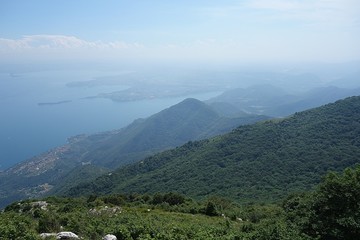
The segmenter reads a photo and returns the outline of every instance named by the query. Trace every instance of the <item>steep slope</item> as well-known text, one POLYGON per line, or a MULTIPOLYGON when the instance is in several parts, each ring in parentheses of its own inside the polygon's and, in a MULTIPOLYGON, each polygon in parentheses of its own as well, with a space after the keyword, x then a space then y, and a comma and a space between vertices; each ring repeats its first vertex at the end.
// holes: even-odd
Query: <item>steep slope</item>
POLYGON ((265 116, 249 115, 232 119, 219 116, 211 107, 196 99, 187 99, 182 102, 160 112, 146 119, 138 119, 124 129, 91 135, 81 135, 70 138, 68 144, 56 148, 17 165, 0 174, 0 206, 7 202, 23 198, 39 196, 51 192, 63 191, 64 186, 70 186, 75 181, 62 181, 66 179, 71 179, 79 174, 78 170, 83 165, 94 165, 93 175, 88 175, 88 180, 104 171, 100 167, 113 169, 139 160, 154 153, 181 145, 190 140, 200 139, 230 131, 241 124, 246 124, 265 119, 265 116))
POLYGON ((122 163, 128 163, 141 158, 146 155, 162 150, 180 145, 192 139, 197 139, 199 135, 209 128, 219 117, 211 108, 199 100, 193 99, 187 99, 182 102, 158 113, 144 120, 138 120, 123 130, 119 133, 112 136, 105 142, 97 146, 87 154, 84 155, 84 158, 96 164, 100 164, 115 167, 122 163), (106 151, 101 151, 101 149, 106 149, 106 151))
POLYGON ((91 140, 97 143, 92 145, 83 147, 86 151, 82 150, 80 158, 82 162, 89 162, 96 165, 113 168, 133 162, 160 151, 181 145, 190 140, 196 140, 220 134, 227 132, 240 125, 247 124, 266 119, 269 117, 247 114, 241 117, 231 118, 221 117, 210 107, 201 101, 194 99, 187 99, 182 102, 160 112, 146 119, 140 119, 135 121, 127 127, 115 133, 98 138, 97 140, 95 135, 91 140))
POLYGON ((78 195, 94 193, 98 194, 120 192, 162 192, 175 191, 199 198, 214 194, 232 198, 240 202, 263 201, 271 201, 280 199, 289 193, 308 189, 315 185, 328 170, 339 171, 360 162, 360 97, 352 97, 314 109, 302 112, 281 120, 274 120, 240 127, 230 133, 207 140, 189 142, 181 147, 155 155, 135 164, 121 168, 109 175, 103 176, 88 184, 82 184, 68 191, 67 195, 78 195))

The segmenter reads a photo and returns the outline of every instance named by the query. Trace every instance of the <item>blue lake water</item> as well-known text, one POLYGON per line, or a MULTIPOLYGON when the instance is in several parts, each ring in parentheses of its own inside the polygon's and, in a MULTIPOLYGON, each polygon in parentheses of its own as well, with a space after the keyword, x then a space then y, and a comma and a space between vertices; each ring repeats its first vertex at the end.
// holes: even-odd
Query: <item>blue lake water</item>
POLYGON ((114 102, 108 99, 83 99, 84 97, 93 96, 99 93, 107 93, 125 89, 125 86, 102 86, 83 88, 71 88, 66 86, 67 83, 77 81, 87 81, 99 77, 113 75, 118 73, 91 72, 48 71, 44 72, 34 72, 16 75, 11 75, 7 73, 0 73, 0 170, 3 170, 17 163, 54 147, 65 143, 68 137, 84 133, 88 134, 122 128, 138 118, 143 118, 151 115, 179 102, 188 97, 194 97, 200 100, 205 100, 218 94, 214 92, 174 98, 148 100, 132 102, 114 102), (39 106, 39 103, 53 103, 63 101, 68 101, 61 104, 45 105, 39 106))

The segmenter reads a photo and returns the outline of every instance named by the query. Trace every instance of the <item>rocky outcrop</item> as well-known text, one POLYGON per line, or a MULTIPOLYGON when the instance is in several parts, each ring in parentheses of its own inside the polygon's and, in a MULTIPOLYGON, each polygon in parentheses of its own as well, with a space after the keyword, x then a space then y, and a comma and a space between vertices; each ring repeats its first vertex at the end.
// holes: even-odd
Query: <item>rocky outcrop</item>
POLYGON ((111 207, 105 206, 97 209, 95 208, 89 210, 89 214, 90 213, 94 215, 99 215, 103 214, 112 215, 117 215, 117 214, 122 212, 122 209, 119 207, 111 207))
MULTIPOLYGON (((68 240, 75 239, 80 239, 79 236, 74 233, 70 232, 60 232, 58 233, 41 233, 40 236, 42 239, 46 239, 52 237, 56 237, 56 239, 61 240, 65 240, 70 239, 68 240)), ((116 236, 111 234, 107 234, 101 239, 104 240, 117 240, 117 238, 116 236)))
POLYGON ((48 204, 46 201, 38 201, 30 203, 33 208, 37 208, 36 207, 41 209, 43 210, 47 210, 48 204))
POLYGON ((103 240, 117 240, 117 237, 115 235, 109 234, 105 236, 104 235, 103 240))
POLYGON ((42 239, 46 239, 46 238, 55 236, 56 238, 56 239, 60 240, 75 239, 80 239, 75 233, 69 232, 61 232, 57 233, 41 233, 40 236, 42 239))
POLYGON ((75 234, 71 232, 59 232, 59 234, 58 232, 56 236, 58 240, 59 239, 61 240, 65 239, 63 240, 68 239, 79 239, 79 237, 75 234))

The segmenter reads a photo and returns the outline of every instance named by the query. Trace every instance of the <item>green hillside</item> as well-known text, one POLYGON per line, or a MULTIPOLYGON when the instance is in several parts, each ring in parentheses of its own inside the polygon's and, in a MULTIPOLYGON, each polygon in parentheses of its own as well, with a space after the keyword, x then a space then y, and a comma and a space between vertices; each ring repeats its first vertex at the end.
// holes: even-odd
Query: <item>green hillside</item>
MULTIPOLYGON (((160 112, 146 119, 136 121, 132 124, 113 135, 104 141, 93 146, 88 147, 88 152, 81 157, 86 161, 91 161, 93 164, 110 167, 116 167, 139 160, 156 152, 181 145, 190 140, 195 140, 200 138, 204 138, 229 131, 233 128, 241 124, 243 120, 239 119, 228 125, 229 119, 220 117, 212 108, 200 101, 195 99, 187 99, 182 102, 160 112), (211 132, 208 132, 209 129, 215 129, 211 132), (225 125, 219 125, 220 122, 225 125)), ((246 115, 247 119, 250 116, 249 122, 261 119, 257 116, 251 115, 246 115)))
POLYGON ((99 194, 125 192, 136 192, 143 193, 176 191, 197 198, 204 198, 210 195, 218 195, 231 198, 238 202, 273 201, 280 199, 290 193, 310 189, 319 182, 321 177, 329 170, 339 171, 360 162, 360 97, 352 97, 314 109, 298 113, 285 119, 268 121, 240 127, 230 133, 206 140, 190 142, 178 148, 154 155, 138 163, 121 168, 109 175, 103 176, 91 183, 79 185, 69 191, 68 195, 78 195, 94 193, 99 194))

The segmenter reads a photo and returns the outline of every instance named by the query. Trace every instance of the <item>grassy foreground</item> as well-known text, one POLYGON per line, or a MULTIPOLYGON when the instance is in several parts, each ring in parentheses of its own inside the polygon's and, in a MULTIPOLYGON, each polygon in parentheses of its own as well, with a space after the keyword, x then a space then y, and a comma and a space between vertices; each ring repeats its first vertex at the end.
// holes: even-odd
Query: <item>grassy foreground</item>
POLYGON ((80 198, 68 198, 50 197, 40 201, 30 200, 14 203, 5 208, 0 214, 0 240, 35 240, 40 239, 39 233, 55 233, 61 231, 70 231, 75 233, 83 239, 100 239, 107 234, 113 234, 121 240, 160 239, 242 239, 246 240, 297 239, 360 239, 360 164, 354 168, 347 168, 342 174, 333 172, 328 173, 314 191, 289 196, 279 204, 255 204, 239 205, 229 200, 218 197, 210 197, 202 202, 194 201, 176 193, 145 195, 132 194, 128 195, 121 195, 91 196, 80 198))

